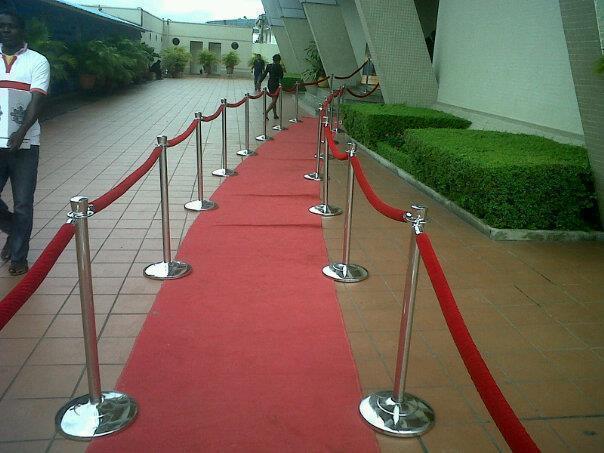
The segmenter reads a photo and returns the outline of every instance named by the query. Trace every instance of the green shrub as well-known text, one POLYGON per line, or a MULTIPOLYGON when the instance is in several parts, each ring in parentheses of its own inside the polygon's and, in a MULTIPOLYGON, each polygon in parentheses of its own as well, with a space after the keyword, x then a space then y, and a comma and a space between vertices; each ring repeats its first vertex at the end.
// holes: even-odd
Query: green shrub
POLYGON ((162 63, 162 67, 166 69, 168 73, 171 77, 177 77, 181 76, 187 64, 191 58, 191 54, 182 47, 175 46, 163 49, 161 53, 162 63))
POLYGON ((440 111, 423 108, 410 107, 401 104, 352 103, 342 105, 343 116, 343 123, 348 134, 371 149, 375 149, 378 141, 396 142, 401 140, 406 129, 434 128, 467 128, 471 123, 467 120, 440 111))
POLYGON ((67 46, 64 42, 52 39, 48 27, 45 22, 37 18, 33 18, 26 23, 26 34, 29 47, 45 56, 49 62, 51 74, 51 82, 54 83, 70 79, 77 66, 77 60, 70 52, 67 46))
POLYGON ((488 131, 439 129, 408 130, 405 134, 404 151, 383 144, 378 149, 389 159, 411 172, 414 177, 484 221, 490 226, 498 228, 561 230, 581 230, 600 229, 592 175, 586 151, 581 147, 561 144, 545 138, 535 136, 488 131))
MULTIPOLYGON (((282 84, 284 89, 290 89, 295 87, 296 82, 298 82, 302 83, 303 81, 300 73, 286 73, 283 78, 282 80, 282 84)), ((305 91, 305 87, 304 86, 300 86, 299 91, 305 91)))

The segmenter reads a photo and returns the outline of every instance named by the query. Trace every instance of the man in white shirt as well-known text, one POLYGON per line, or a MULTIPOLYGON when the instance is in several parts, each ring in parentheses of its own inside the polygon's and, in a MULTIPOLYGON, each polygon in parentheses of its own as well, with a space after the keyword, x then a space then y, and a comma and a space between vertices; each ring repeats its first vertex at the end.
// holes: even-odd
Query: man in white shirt
POLYGON ((7 242, 0 253, 0 258, 6 261, 10 260, 9 273, 13 275, 20 275, 28 271, 27 257, 33 222, 33 203, 36 184, 39 153, 40 127, 38 121, 43 99, 48 89, 50 74, 49 64, 45 57, 27 48, 23 21, 13 11, 0 11, 0 96, 26 96, 29 101, 26 108, 4 113, 10 115, 19 125, 17 130, 11 134, 0 149, 0 194, 10 178, 14 203, 14 208, 12 214, 4 201, 0 197, 0 229, 8 234, 7 242))

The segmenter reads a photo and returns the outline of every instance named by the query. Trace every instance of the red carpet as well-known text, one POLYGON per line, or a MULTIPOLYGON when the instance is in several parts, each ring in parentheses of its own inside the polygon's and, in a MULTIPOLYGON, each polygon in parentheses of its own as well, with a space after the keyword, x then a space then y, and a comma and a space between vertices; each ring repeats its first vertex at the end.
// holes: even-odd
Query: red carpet
POLYGON ((216 451, 269 452, 367 452, 378 451, 374 434, 361 420, 357 409, 361 396, 360 387, 332 281, 322 277, 321 268, 328 262, 320 218, 307 212, 307 207, 318 202, 319 184, 304 180, 301 175, 313 170, 316 122, 309 118, 260 148, 258 157, 247 158, 238 168, 239 176, 229 179, 213 196, 221 208, 201 214, 186 237, 177 258, 193 264, 192 276, 163 284, 117 387, 133 396, 140 405, 140 415, 133 425, 122 433, 92 442, 88 452, 201 452, 216 451))

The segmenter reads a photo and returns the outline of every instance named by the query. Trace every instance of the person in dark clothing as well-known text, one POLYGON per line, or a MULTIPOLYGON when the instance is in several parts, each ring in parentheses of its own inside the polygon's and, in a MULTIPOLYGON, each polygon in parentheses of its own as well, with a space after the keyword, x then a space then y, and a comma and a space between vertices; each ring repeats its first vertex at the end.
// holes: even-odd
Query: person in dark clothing
MULTIPOLYGON (((268 91, 272 96, 276 92, 282 79, 284 74, 281 64, 281 57, 278 53, 273 56, 273 63, 268 65, 264 71, 260 79, 261 84, 268 74, 269 78, 267 83, 268 91)), ((271 103, 265 112, 265 116, 268 117, 269 111, 273 110, 273 116, 275 120, 279 118, 276 111, 276 103, 279 96, 276 96, 272 98, 271 103)))
POLYGON ((260 79, 265 68, 265 62, 260 54, 256 54, 253 64, 254 84, 255 90, 260 92, 261 86, 260 79))
POLYGON ((151 72, 156 74, 156 79, 158 80, 162 79, 161 64, 161 60, 158 59, 158 60, 151 65, 149 69, 150 71, 151 72))

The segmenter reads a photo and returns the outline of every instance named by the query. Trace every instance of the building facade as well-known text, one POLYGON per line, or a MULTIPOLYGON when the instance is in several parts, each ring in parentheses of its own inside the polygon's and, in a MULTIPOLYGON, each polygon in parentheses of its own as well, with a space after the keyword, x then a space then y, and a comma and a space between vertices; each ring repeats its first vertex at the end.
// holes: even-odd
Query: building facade
MULTIPOLYGON (((233 49, 240 56, 241 62, 234 69, 234 74, 244 77, 251 77, 248 62, 253 53, 261 53, 267 60, 280 51, 278 45, 274 43, 253 43, 254 25, 245 21, 243 25, 233 25, 238 22, 216 23, 193 23, 174 21, 158 17, 141 8, 132 8, 110 7, 100 5, 95 7, 101 11, 140 26, 142 30, 141 40, 154 48, 157 53, 170 46, 178 45, 190 52, 192 56, 187 73, 192 74, 199 74, 202 68, 198 60, 201 50, 208 50, 220 57, 233 49)), ((222 74, 227 71, 223 65, 219 64, 213 68, 213 73, 222 74)))
POLYGON ((395 2, 388 0, 262 0, 282 52, 301 69, 305 68, 304 50, 313 40, 316 44, 327 74, 347 75, 364 62, 367 54, 371 55, 385 102, 431 107, 451 112, 471 120, 474 128, 526 133, 545 136, 563 142, 586 146, 595 178, 601 215, 604 219, 604 75, 595 74, 594 67, 604 50, 604 0, 509 0, 505 2, 486 2, 479 0, 402 0, 395 2))

